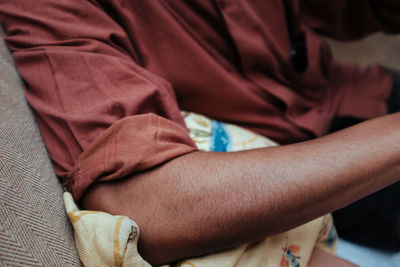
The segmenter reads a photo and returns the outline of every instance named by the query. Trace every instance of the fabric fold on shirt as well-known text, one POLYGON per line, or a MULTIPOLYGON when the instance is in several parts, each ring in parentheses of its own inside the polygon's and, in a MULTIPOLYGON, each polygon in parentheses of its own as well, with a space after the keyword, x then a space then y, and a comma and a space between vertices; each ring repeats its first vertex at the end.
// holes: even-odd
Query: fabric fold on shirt
POLYGON ((78 158, 76 166, 65 178, 67 185, 75 200, 79 201, 82 196, 90 185, 96 182, 103 181, 110 181, 133 175, 138 172, 152 168, 162 163, 183 155, 197 150, 196 146, 189 136, 187 130, 183 127, 171 121, 154 114, 151 113, 147 114, 130 116, 116 122, 91 143, 89 147, 78 158))

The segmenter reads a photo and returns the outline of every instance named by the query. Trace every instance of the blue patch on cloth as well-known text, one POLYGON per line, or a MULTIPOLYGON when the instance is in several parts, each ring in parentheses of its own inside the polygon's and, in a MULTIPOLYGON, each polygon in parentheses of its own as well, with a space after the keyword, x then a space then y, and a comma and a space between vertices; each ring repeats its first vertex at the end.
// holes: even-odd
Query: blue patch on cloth
POLYGON ((224 152, 231 151, 231 140, 227 130, 226 129, 225 124, 217 121, 213 121, 212 124, 212 134, 210 144, 210 151, 220 152, 224 152))

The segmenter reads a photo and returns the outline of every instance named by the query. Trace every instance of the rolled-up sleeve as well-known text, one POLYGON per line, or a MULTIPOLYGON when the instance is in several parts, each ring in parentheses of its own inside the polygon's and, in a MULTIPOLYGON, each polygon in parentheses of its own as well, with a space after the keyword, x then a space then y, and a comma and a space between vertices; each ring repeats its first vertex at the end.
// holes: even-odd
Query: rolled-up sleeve
POLYGON ((400 33, 400 1, 396 0, 327 0, 323 1, 317 0, 302 0, 300 6, 302 20, 316 31, 329 37, 340 40, 352 40, 359 39, 371 33, 378 31, 383 31, 387 33, 400 33))
POLYGON ((77 201, 93 182, 117 179, 148 169, 185 154, 196 150, 196 146, 189 137, 172 88, 168 82, 141 67, 139 54, 121 26, 95 2, 74 0, 68 1, 40 0, 15 0, 11 1, 0 1, 0 19, 6 30, 6 41, 13 54, 19 71, 26 84, 25 96, 35 112, 41 132, 58 176, 65 180, 77 201))

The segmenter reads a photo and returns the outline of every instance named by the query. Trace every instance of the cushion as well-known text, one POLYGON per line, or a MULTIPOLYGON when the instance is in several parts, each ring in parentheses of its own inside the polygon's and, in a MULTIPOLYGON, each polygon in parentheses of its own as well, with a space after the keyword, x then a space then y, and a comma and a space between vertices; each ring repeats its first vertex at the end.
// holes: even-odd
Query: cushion
POLYGON ((3 34, 0 26, 0 266, 80 266, 80 262, 75 248, 72 229, 64 210, 62 198, 63 191, 60 183, 56 178, 31 110, 24 99, 23 90, 23 85, 15 69, 13 61, 2 38, 3 34))

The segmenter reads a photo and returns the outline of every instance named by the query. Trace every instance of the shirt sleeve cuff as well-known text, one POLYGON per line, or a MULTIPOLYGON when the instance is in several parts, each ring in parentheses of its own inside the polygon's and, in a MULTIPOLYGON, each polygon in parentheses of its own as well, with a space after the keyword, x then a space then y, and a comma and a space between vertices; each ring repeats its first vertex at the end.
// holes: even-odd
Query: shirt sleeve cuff
POLYGON ((98 181, 107 181, 116 180, 138 172, 144 171, 170 160, 180 156, 198 150, 195 144, 191 139, 187 131, 184 127, 169 120, 154 114, 146 114, 127 117, 116 122, 92 142, 86 150, 82 153, 78 159, 75 167, 66 177, 66 183, 75 200, 79 201, 90 185, 98 181))

